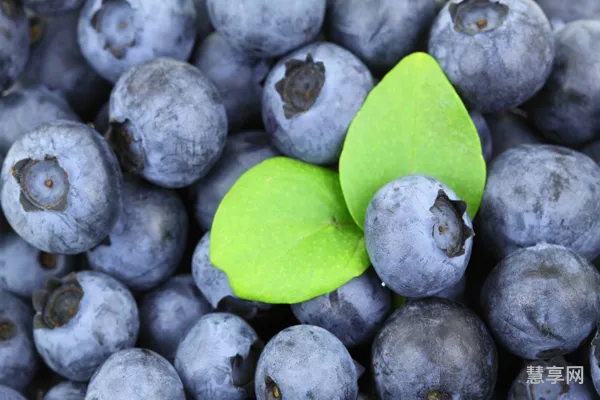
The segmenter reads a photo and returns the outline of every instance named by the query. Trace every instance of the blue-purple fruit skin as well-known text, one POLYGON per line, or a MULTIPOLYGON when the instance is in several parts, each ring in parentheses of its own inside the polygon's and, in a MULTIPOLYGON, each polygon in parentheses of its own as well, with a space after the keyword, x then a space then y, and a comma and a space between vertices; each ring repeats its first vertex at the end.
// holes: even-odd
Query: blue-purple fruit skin
POLYGON ((500 112, 522 104, 541 89, 550 74, 554 57, 554 38, 550 22, 534 0, 505 0, 501 2, 470 0, 450 0, 440 11, 431 29, 428 47, 428 51, 438 62, 469 108, 485 113, 500 112))
POLYGON ((596 328, 596 332, 594 337, 589 347, 589 363, 590 373, 594 387, 597 393, 600 394, 600 351, 599 347, 600 343, 600 325, 597 324, 596 328))
MULTIPOLYGON (((40 364, 35 348, 32 335, 33 309, 17 296, 0 289, 0 323, 2 323, 2 330, 0 338, 0 384, 21 391, 33 380, 40 364), (9 324, 10 328, 4 325, 9 324)), ((0 399, 4 398, 0 394, 0 399)))
POLYGON ((118 220, 105 241, 87 252, 87 256, 91 269, 111 275, 122 282, 133 291, 147 291, 159 285, 175 272, 183 255, 187 239, 188 227, 188 217, 183 203, 177 193, 171 190, 153 186, 135 175, 127 174, 124 176, 123 195, 123 207, 118 220))
POLYGON ((206 0, 208 13, 214 27, 229 43, 241 53, 251 57, 260 58, 273 58, 281 56, 309 42, 316 37, 320 30, 325 16, 326 0, 307 0, 300 2, 292 3, 287 0, 252 0, 241 2, 237 0, 206 0))
POLYGON ((216 87, 195 67, 182 61, 166 58, 158 58, 130 69, 124 73, 113 89, 110 100, 111 140, 125 170, 136 173, 155 185, 173 189, 188 186, 206 175, 218 160, 224 148, 228 129, 226 111, 216 87))
POLYGON ((523 113, 517 110, 510 110, 504 112, 484 115, 484 117, 491 134, 492 146, 492 160, 508 149, 524 144, 544 144, 547 142, 532 126, 523 113))
POLYGON ((111 355, 93 375, 88 386, 85 400, 113 400, 154 399, 185 400, 186 398, 182 382, 174 368, 165 358, 150 350, 138 348, 122 349, 111 355))
POLYGON ((187 60, 191 53, 196 35, 196 8, 193 0, 118 0, 114 1, 96 0, 87 0, 80 12, 78 27, 78 42, 83 54, 93 68, 108 81, 115 83, 124 72, 135 66, 160 57, 167 57, 179 60, 187 60))
POLYGON ((5 400, 28 400, 18 392, 11 388, 6 386, 0 385, 0 399, 5 400))
POLYGON ((204 315, 212 311, 212 307, 197 288, 191 275, 177 275, 152 291, 143 295, 139 302, 140 328, 140 342, 144 347, 154 351, 173 364, 178 346, 189 329, 204 315))
POLYGON ((222 155, 209 173, 190 188, 190 192, 194 202, 194 208, 196 220, 202 229, 206 231, 210 230, 218 207, 224 197, 241 175, 254 166, 269 158, 281 155, 271 144, 269 136, 264 131, 245 131, 230 135, 227 139, 222 155))
POLYGON ((497 341, 514 354, 522 358, 531 360, 545 359, 574 352, 595 327, 600 314, 600 304, 597 299, 600 288, 600 273, 584 258, 565 247, 543 243, 535 246, 515 251, 498 263, 485 282, 481 294, 481 303, 489 326, 497 341))
MULTIPOLYGON (((330 164, 339 161, 346 134, 350 124, 362 106, 364 101, 374 85, 374 80, 369 70, 360 59, 347 50, 335 44, 327 42, 320 42, 305 46, 281 59, 268 74, 263 91, 262 106, 262 116, 267 132, 273 136, 273 143, 283 154, 311 164, 330 164), (325 71, 322 86, 315 101, 308 110, 296 114, 290 118, 286 117, 282 96, 275 87, 285 76, 287 68, 286 64, 292 60, 305 61, 310 54, 315 63, 322 63, 325 71)), ((306 95, 312 95, 309 91, 306 95)))
POLYGON ((472 230, 472 224, 469 216, 464 209, 460 215, 455 205, 443 206, 448 202, 460 202, 458 196, 446 185, 434 178, 426 175, 415 174, 406 176, 393 181, 379 189, 369 204, 366 212, 364 229, 366 246, 372 265, 380 278, 394 293, 408 297, 424 297, 432 295, 458 282, 463 275, 469 261, 473 243, 473 235, 459 234, 463 229, 472 230), (441 199, 443 210, 437 214, 431 211, 441 199), (440 193, 446 198, 440 198, 440 193), (462 238, 455 243, 452 241, 462 238))
POLYGON ((87 390, 87 383, 67 381, 64 381, 52 387, 44 396, 41 400, 84 400, 87 390))
POLYGON ((253 328, 241 318, 233 314, 216 312, 208 314, 200 318, 188 332, 178 347, 174 364, 191 399, 196 400, 210 399, 215 400, 243 400, 252 396, 253 389, 252 385, 257 359, 263 348, 263 344, 253 328))
POLYGON ((292 312, 301 323, 322 327, 335 335, 347 347, 368 343, 375 335, 392 310, 391 293, 386 287, 382 286, 381 282, 373 270, 369 270, 332 292, 300 303, 291 305, 292 312))
POLYGON ((326 31, 331 40, 349 50, 361 58, 374 73, 386 73, 392 68, 404 57, 414 51, 418 44, 419 39, 427 32, 436 15, 436 5, 434 0, 411 1, 407 0, 341 0, 333 1, 328 11, 326 31))
POLYGON ((496 383, 498 368, 497 351, 492 337, 481 320, 471 310, 456 302, 439 298, 428 298, 408 302, 392 314, 374 340, 372 347, 372 361, 375 387, 380 400, 412 399, 426 399, 430 393, 438 391, 447 395, 439 398, 455 398, 486 399, 491 398, 496 383))
POLYGON ((492 138, 490 129, 485 119, 482 114, 476 111, 470 111, 469 114, 476 129, 479 137, 482 149, 482 154, 486 163, 492 159, 493 149, 492 138))
POLYGON ((227 274, 213 265, 210 259, 210 231, 207 231, 198 243, 193 253, 192 266, 192 275, 197 286, 204 296, 215 309, 236 314, 248 320, 253 318, 261 311, 267 310, 271 308, 270 304, 246 300, 238 298, 234 293, 230 285, 227 274))
POLYGON ((70 11, 77 10, 83 4, 84 0, 23 0, 24 6, 39 15, 56 15, 66 13, 70 11))
POLYGON ((355 400, 358 395, 357 371, 352 358, 340 340, 331 333, 320 327, 309 325, 295 325, 282 330, 267 343, 260 357, 256 369, 255 382, 256 398, 261 399, 275 399, 274 392, 278 392, 282 399, 344 400, 355 400))
POLYGON ((84 382, 88 381, 100 365, 112 354, 120 350, 133 347, 137 341, 139 330, 139 317, 137 305, 133 296, 123 284, 108 275, 93 271, 82 271, 75 274, 84 293, 75 316, 64 326, 53 328, 38 328, 33 330, 35 344, 38 352, 48 367, 60 375, 73 381, 84 382))
POLYGON ((595 0, 576 0, 567 2, 562 0, 535 0, 539 5, 551 21, 559 21, 565 23, 571 22, 577 20, 600 17, 600 3, 595 0))
POLYGON ((0 37, 0 93, 10 87, 22 72, 26 64, 30 54, 29 39, 29 26, 25 11, 21 2, 13 0, 9 0, 2 3, 0 9, 0 32, 4 32, 0 37))
POLYGON ((75 261, 74 257, 70 256, 45 253, 35 248, 13 232, 0 234, 0 289, 4 289, 21 297, 30 300, 35 290, 43 288, 45 282, 51 278, 60 278, 73 271, 75 261))
POLYGON ((563 147, 551 145, 520 145, 504 152, 491 163, 479 212, 480 220, 478 232, 482 241, 492 256, 499 260, 516 250, 543 242, 551 243, 568 247, 591 261, 600 254, 600 220, 596 217, 600 212, 600 167, 591 159, 582 153, 563 147))
POLYGON ((559 31, 556 35, 556 55, 551 75, 542 90, 524 106, 533 123, 546 138, 557 144, 564 145, 579 145, 598 137, 600 120, 600 72, 597 67, 600 62, 600 20, 590 20, 573 21, 559 31))

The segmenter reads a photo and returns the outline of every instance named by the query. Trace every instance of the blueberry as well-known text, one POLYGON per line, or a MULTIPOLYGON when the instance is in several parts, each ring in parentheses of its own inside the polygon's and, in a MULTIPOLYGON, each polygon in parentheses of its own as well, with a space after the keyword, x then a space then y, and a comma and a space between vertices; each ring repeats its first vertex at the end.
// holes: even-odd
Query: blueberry
POLYGON ((382 74, 387 72, 393 67, 404 57, 416 49, 419 40, 428 30, 436 15, 436 7, 435 0, 422 0, 417 2, 409 0, 339 0, 332 1, 332 5, 329 9, 326 27, 328 35, 333 42, 337 43, 351 51, 362 59, 374 73, 382 74))
POLYGON ((80 14, 78 26, 78 42, 85 57, 93 68, 108 81, 116 82, 124 72, 134 66, 156 58, 163 57, 185 60, 190 56, 196 35, 196 8, 193 0, 86 0, 80 14))
POLYGON ((51 90, 44 86, 40 85, 34 85, 32 86, 19 88, 0 98, 0 120, 3 122, 0 125, 0 153, 6 154, 14 142, 19 138, 30 131, 45 123, 63 120, 79 121, 78 116, 73 112, 63 96, 59 92, 51 90))
POLYGON ((536 0, 536 1, 551 21, 559 21, 567 23, 572 21, 594 17, 600 17, 600 3, 595 0, 574 0, 570 1, 558 0, 536 0))
POLYGON ((0 399, 5 400, 28 400, 24 397, 18 392, 11 388, 6 386, 0 385, 0 399))
POLYGON ((448 77, 469 107, 485 113, 502 111, 522 104, 542 88, 551 71, 554 54, 553 35, 550 24, 543 12, 533 0, 451 0, 441 10, 432 27, 429 40, 429 53, 437 60, 448 77))
MULTIPOLYGON (((3 290, 0 290, 0 384, 20 391, 32 381, 39 365, 39 361, 35 349, 32 336, 32 324, 33 310, 19 298, 3 290)), ((0 399, 4 399, 1 395, 0 399)))
POLYGON ((536 127, 549 139, 559 144, 570 145, 580 144, 598 137, 598 126, 600 122, 600 72, 597 67, 600 62, 600 21, 595 20, 569 22, 556 36, 556 56, 551 74, 548 81, 542 90, 527 104, 525 108, 536 127))
POLYGON ((492 158, 492 149, 493 149, 491 132, 485 119, 481 113, 474 111, 470 111, 469 113, 473 123, 475 126, 478 133, 481 144, 482 150, 482 154, 486 162, 489 162, 492 158))
POLYGON ((226 194, 241 175, 254 166, 269 158, 278 156, 279 152, 271 145, 269 136, 265 132, 259 131, 245 131, 228 137, 223 153, 216 164, 206 176, 191 187, 190 192, 194 200, 195 219, 203 230, 210 230, 217 209, 226 194))
POLYGON ((268 133, 272 134, 275 146, 284 154, 313 164, 326 164, 338 162, 348 128, 374 84, 373 77, 362 61, 348 51, 332 43, 322 42, 306 46, 281 59, 268 74, 263 93, 262 104, 263 120, 268 133))
POLYGON ((482 289, 481 303, 489 323, 490 328, 499 342, 515 355, 529 360, 542 359, 567 354, 577 349, 584 339, 591 333, 600 314, 597 293, 600 289, 600 273, 582 257, 565 247, 545 243, 524 249, 518 250, 502 260, 489 275, 482 289))
POLYGON ((348 400, 355 400, 358 396, 357 373, 352 358, 342 343, 333 334, 322 328, 310 325, 296 325, 283 330, 271 339, 264 348, 257 365, 255 379, 256 395, 257 399, 273 400, 278 399, 348 400))
POLYGON ((191 275, 179 275, 172 278, 151 292, 144 295, 140 301, 140 341, 145 347, 158 353, 172 363, 179 343, 190 328, 204 315, 212 311, 212 307, 198 290, 191 275))
POLYGON ((586 380, 583 384, 573 381, 567 381, 567 368, 572 368, 563 357, 555 357, 551 359, 543 361, 531 361, 526 363, 514 381, 510 389, 508 400, 544 400, 548 399, 567 400, 592 400, 597 399, 593 386, 586 380), (542 369, 541 373, 537 376, 541 381, 535 381, 536 375, 531 372, 536 371, 540 368, 542 369), (554 378, 559 378, 559 381, 554 381, 554 378))
POLYGON ((200 42, 210 34, 213 30, 212 23, 208 14, 208 10, 206 0, 194 0, 194 3, 196 11, 196 42, 200 42))
POLYGON ((449 300, 438 298, 429 298, 409 302, 393 313, 375 339, 372 346, 372 360, 375 386, 380 399, 486 399, 491 397, 496 383, 498 363, 495 345, 483 322, 465 306, 449 300))
POLYGON ((87 387, 87 383, 74 382, 70 381, 65 381, 58 384, 51 388, 45 395, 41 400, 84 400, 86 395, 87 387))
POLYGON ((235 132, 242 128, 252 118, 260 115, 262 88, 261 83, 269 71, 270 63, 250 59, 236 50, 219 34, 215 32, 208 36, 196 49, 192 62, 208 78, 212 81, 219 92, 227 112, 229 130, 235 132))
POLYGON ((461 279, 453 285, 446 288, 441 291, 430 296, 434 297, 438 297, 456 301, 458 302, 462 302, 464 294, 466 287, 466 277, 464 274, 461 279))
POLYGON ((60 280, 52 279, 47 281, 45 290, 37 291, 33 297, 33 303, 37 313, 33 321, 33 335, 37 350, 45 362, 53 371, 66 378, 75 381, 88 381, 96 369, 112 354, 123 349, 133 347, 137 339, 139 328, 138 310, 134 298, 124 285, 108 275, 92 271, 82 271, 70 274, 60 280))
POLYGON ((434 178, 424 175, 409 175, 388 183, 377 192, 369 204, 366 214, 364 227, 366 247, 373 267, 383 282, 393 291, 401 296, 412 297, 423 297, 432 295, 458 282, 463 275, 470 257, 474 235, 470 218, 466 212, 467 206, 449 187, 434 178))
POLYGON ((107 101, 110 91, 110 84, 103 79, 88 63, 84 57, 77 42, 77 35, 78 11, 69 13, 51 18, 29 20, 33 31, 38 37, 31 49, 30 57, 23 74, 19 77, 19 81, 26 85, 42 84, 52 89, 61 91, 65 96, 73 110, 86 120, 93 118, 102 104, 107 101))
POLYGON ((367 343, 372 339, 391 312, 392 308, 391 295, 388 289, 382 286, 381 282, 373 270, 369 269, 364 273, 348 282, 332 292, 301 303, 291 305, 292 312, 301 323, 322 327, 337 336, 345 346, 354 346, 367 343))
POLYGON ((493 155, 492 153, 492 159, 509 149, 524 144, 544 144, 545 141, 530 124, 524 115, 518 111, 511 110, 505 112, 493 114, 489 114, 484 116, 491 133, 493 155))
POLYGON ((121 350, 111 355, 94 374, 89 384, 85 400, 134 400, 157 399, 182 400, 186 399, 182 381, 173 367, 166 359, 152 351, 145 349, 134 348, 121 350))
POLYGON ((597 326, 597 330, 589 348, 589 358, 590 372, 592 379, 593 384, 597 393, 600 394, 600 352, 599 348, 600 342, 600 326, 597 326))
POLYGON ((227 313, 210 313, 199 319, 188 332, 178 347, 174 365, 181 378, 188 393, 192 399, 197 400, 209 399, 214 400, 243 400, 252 396, 253 390, 253 381, 256 363, 263 347, 263 343, 251 326, 238 316, 227 313))
POLYGON ((8 88, 21 73, 25 67, 29 56, 29 24, 22 3, 18 0, 3 0, 0 4, 0 38, 0 92, 8 88))
POLYGON ((76 10, 82 6, 84 0, 23 0, 24 6, 32 11, 37 14, 44 15, 53 15, 62 14, 71 11, 76 10))
POLYGON ((188 220, 184 204, 176 192, 154 186, 132 175, 125 175, 123 189, 123 207, 116 224, 104 241, 86 253, 91 269, 113 276, 134 291, 143 291, 150 290, 166 280, 176 269, 183 255, 187 242, 188 220))
POLYGON ((69 121, 57 121, 39 126, 18 139, 9 150, 3 165, 1 179, 2 186, 1 199, 3 211, 9 223, 18 234, 35 247, 46 252, 61 254, 74 254, 84 252, 101 242, 109 233, 117 221, 122 205, 122 178, 117 161, 106 142, 97 132, 85 125, 69 121))
POLYGON ((249 56, 260 58, 269 58, 281 56, 286 53, 311 41, 320 31, 325 15, 326 0, 307 0, 300 2, 292 3, 287 0, 250 0, 241 2, 237 0, 206 0, 210 18, 216 31, 224 37, 233 47, 249 56))
POLYGON ((0 235, 0 287, 19 296, 30 299, 35 290, 43 288, 46 281, 51 278, 60 278, 72 272, 75 260, 72 256, 58 255, 40 251, 12 232, 0 235))
POLYGON ((224 312, 233 313, 247 319, 252 319, 261 311, 270 309, 272 305, 259 302, 246 300, 238 298, 233 292, 226 273, 213 265, 210 260, 209 249, 210 251, 210 231, 207 231, 198 243, 193 254, 192 265, 192 275, 197 286, 207 300, 211 303, 212 307, 224 312))
POLYGON ((218 159, 224 147, 227 133, 227 121, 226 110, 214 85, 196 68, 184 62, 165 58, 159 58, 132 68, 125 73, 114 87, 110 101, 111 128, 107 134, 120 158, 121 164, 125 170, 137 173, 156 185, 171 188, 180 188, 191 184, 205 176, 218 159))
POLYGON ((585 154, 591 158, 598 164, 600 164, 600 140, 599 140, 592 142, 581 148, 581 152, 585 154))
POLYGON ((566 246, 591 260, 600 254, 600 221, 596 217, 600 212, 600 167, 584 154, 562 147, 550 145, 522 145, 506 151, 494 160, 489 168, 487 181, 479 213, 482 240, 489 252, 499 260, 517 249, 545 242, 566 246))

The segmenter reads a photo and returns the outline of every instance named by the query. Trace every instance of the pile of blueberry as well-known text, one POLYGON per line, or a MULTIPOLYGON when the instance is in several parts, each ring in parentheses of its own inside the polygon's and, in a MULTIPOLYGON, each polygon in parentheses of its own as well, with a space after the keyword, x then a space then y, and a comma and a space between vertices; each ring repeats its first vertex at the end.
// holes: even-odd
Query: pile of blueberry
POLYGON ((598 399, 600 391, 600 273, 595 266, 600 253, 600 0, 0 0, 0 204, 0 400, 353 400, 598 399), (462 99, 479 134, 488 173, 480 210, 472 221, 453 189, 430 175, 404 175, 382 187, 369 203, 364 224, 365 243, 372 267, 334 291, 298 304, 269 304, 236 297, 225 273, 210 262, 210 231, 218 206, 241 175, 264 160, 282 155, 336 170, 348 128, 371 90, 404 57, 420 50, 434 57, 462 99))

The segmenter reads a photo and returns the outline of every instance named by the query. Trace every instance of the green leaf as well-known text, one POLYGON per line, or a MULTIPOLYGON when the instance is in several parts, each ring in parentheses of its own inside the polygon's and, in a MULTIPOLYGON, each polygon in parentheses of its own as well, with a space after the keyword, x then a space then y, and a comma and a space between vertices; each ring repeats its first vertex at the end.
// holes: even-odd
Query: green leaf
POLYGON ((386 184, 403 176, 416 173, 428 174, 440 180, 453 189, 459 197, 467 203, 469 216, 474 217, 480 203, 485 184, 486 168, 477 131, 464 105, 439 65, 432 57, 424 53, 412 53, 396 65, 371 92, 349 128, 340 161, 339 168, 343 193, 351 214, 359 226, 363 227, 367 206, 377 191, 386 184))
POLYGON ((276 157, 267 160, 250 169, 237 181, 224 198, 218 209, 212 226, 210 256, 213 264, 227 273, 234 293, 241 298, 269 303, 298 303, 330 292, 363 273, 370 264, 366 250, 362 231, 354 222, 346 207, 337 172, 285 157, 276 157))

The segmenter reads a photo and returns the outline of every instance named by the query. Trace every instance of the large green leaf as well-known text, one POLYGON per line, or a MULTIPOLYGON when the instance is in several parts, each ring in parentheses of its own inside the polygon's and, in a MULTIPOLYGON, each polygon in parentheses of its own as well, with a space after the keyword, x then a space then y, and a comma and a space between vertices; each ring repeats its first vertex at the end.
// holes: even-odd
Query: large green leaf
POLYGON ((246 172, 229 191, 219 206, 212 226, 210 256, 213 264, 227 273, 234 293, 241 298, 269 303, 297 303, 332 291, 364 272, 370 266, 362 231, 354 222, 347 209, 341 190, 338 174, 330 170, 285 157, 277 157, 266 160, 246 172))
POLYGON ((341 184, 344 196, 351 214, 359 226, 363 227, 367 206, 377 191, 386 184, 402 176, 417 173, 427 174, 436 177, 454 190, 461 199, 467 202, 469 214, 473 217, 479 206, 485 185, 486 168, 477 131, 464 105, 437 62, 430 56, 424 53, 413 53, 402 60, 371 92, 349 128, 339 165, 341 184))

